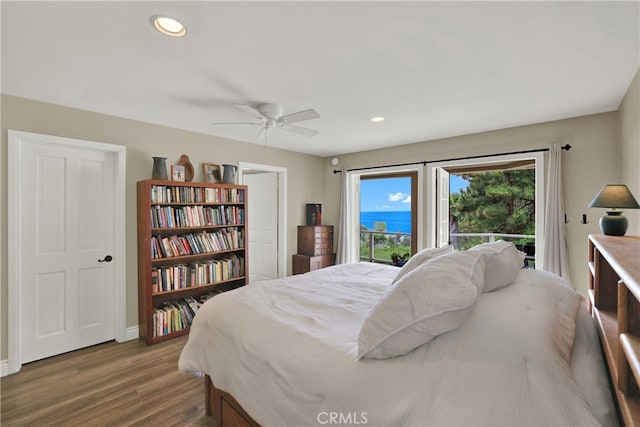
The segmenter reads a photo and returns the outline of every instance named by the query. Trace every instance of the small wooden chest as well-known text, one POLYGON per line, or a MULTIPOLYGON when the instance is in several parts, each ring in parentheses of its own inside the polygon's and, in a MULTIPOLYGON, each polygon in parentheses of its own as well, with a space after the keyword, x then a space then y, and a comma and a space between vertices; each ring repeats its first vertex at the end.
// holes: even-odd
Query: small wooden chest
POLYGON ((328 255, 333 253, 333 225, 321 225, 319 226, 298 226, 297 243, 297 253, 303 255, 311 256, 328 255))
POLYGON ((298 274, 302 274, 307 272, 316 270, 333 265, 334 265, 335 261, 335 254, 315 256, 311 256, 294 254, 292 257, 293 259, 292 272, 294 275, 298 274))

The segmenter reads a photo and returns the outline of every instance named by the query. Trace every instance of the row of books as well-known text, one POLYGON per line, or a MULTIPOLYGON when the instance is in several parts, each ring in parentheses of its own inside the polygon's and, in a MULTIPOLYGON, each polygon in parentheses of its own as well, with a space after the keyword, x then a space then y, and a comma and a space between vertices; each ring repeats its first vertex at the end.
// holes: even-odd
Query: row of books
POLYGON ((174 235, 165 237, 159 236, 152 236, 151 241, 151 249, 152 259, 168 258, 182 256, 205 253, 209 253, 239 249, 244 247, 244 230, 234 227, 227 228, 208 233, 204 232, 182 235, 174 235))
POLYGON ((220 293, 222 291, 213 291, 197 298, 190 297, 164 303, 162 307, 157 308, 153 310, 152 320, 153 324, 153 336, 156 337, 167 335, 190 327, 194 317, 200 307, 209 299, 220 293))
POLYGON ((208 187, 169 186, 161 185, 152 185, 150 195, 152 203, 244 203, 245 192, 241 189, 232 188, 208 187))
POLYGON ((152 268, 152 292, 156 293, 198 286, 207 285, 232 279, 244 276, 245 268, 244 257, 240 257, 233 254, 231 256, 219 259, 191 263, 187 265, 183 264, 165 267, 156 267, 152 268))
POLYGON ((198 205, 194 206, 185 206, 179 207, 154 205, 151 209, 151 223, 153 228, 197 227, 202 226, 233 225, 239 225, 244 224, 244 209, 236 206, 217 206, 217 207, 198 205))

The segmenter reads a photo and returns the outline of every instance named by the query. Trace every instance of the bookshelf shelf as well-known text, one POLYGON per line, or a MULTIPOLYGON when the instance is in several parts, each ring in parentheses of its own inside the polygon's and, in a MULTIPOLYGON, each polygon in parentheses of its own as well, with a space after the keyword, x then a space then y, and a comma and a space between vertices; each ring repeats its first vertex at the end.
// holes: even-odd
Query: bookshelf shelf
MULTIPOLYGON (((206 226, 179 227, 170 228, 166 227, 162 228, 163 227, 152 227, 152 231, 154 232, 166 234, 175 233, 176 231, 180 232, 187 231, 197 231, 202 230, 213 229, 226 228, 231 226, 229 225, 210 225, 206 226)), ((235 224, 232 226, 240 226, 244 227, 244 224, 235 224)))
POLYGON ((186 262, 195 261, 205 259, 210 259, 211 254, 215 254, 234 253, 239 251, 243 251, 245 250, 244 246, 236 249, 224 250, 212 252, 207 252, 199 254, 176 256, 162 258, 152 259, 151 262, 155 265, 172 264, 177 261, 186 262))
POLYGON ((165 297, 168 295, 179 297, 185 294, 189 294, 195 292, 197 293, 203 290, 207 290, 209 291, 218 287, 224 286, 226 284, 235 282, 245 280, 245 276, 244 276, 234 278, 211 283, 200 284, 182 288, 165 291, 152 292, 152 297, 156 298, 159 297, 165 297))
POLYGON ((247 194, 246 186, 235 185, 151 180, 137 182, 138 226, 138 294, 140 339, 149 345, 186 334, 197 309, 207 299, 214 295, 246 284, 247 255, 246 251, 247 231, 245 218, 247 194))

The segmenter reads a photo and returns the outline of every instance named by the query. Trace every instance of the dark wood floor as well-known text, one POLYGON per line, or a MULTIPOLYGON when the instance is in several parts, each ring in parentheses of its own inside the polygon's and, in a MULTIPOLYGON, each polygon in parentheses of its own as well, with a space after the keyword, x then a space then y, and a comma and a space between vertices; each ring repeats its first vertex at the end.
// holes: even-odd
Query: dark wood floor
POLYGON ((23 365, 20 372, 0 379, 1 395, 1 414, 0 423, 4 426, 14 425, 115 426, 129 425, 178 426, 200 426, 213 425, 212 419, 204 415, 204 383, 202 378, 181 374, 177 368, 179 354, 186 341, 186 336, 148 347, 136 340, 120 344, 112 342, 23 365))

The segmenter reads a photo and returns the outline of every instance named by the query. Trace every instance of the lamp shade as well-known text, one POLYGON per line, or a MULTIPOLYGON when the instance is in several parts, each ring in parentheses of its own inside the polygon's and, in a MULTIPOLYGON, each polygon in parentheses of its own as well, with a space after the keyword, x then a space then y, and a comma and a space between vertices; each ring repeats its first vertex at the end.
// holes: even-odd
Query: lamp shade
POLYGON ((594 198, 589 205, 589 207, 611 208, 622 209, 620 208, 635 209, 640 209, 640 206, 626 185, 604 185, 597 195, 594 198))
POLYGON ((628 227, 628 220, 622 213, 621 208, 630 209, 640 209, 640 206, 626 185, 605 185, 590 203, 588 207, 595 207, 606 208, 606 215, 600 218, 599 224, 602 231, 605 235, 620 236, 624 236, 628 227))

